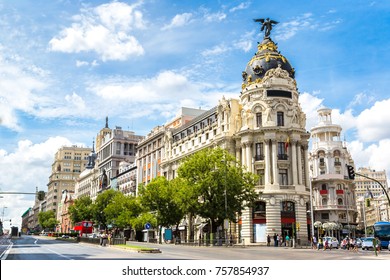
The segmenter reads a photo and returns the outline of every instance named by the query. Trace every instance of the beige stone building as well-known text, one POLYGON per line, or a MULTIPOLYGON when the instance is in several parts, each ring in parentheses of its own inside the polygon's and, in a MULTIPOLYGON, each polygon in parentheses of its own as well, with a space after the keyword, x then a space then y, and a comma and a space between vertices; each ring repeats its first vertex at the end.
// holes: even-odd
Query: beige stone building
MULTIPOLYGON (((112 187, 111 184, 114 183, 114 188, 116 188, 116 183, 110 180, 116 178, 119 174, 119 167, 121 162, 125 161, 129 163, 134 163, 138 144, 144 137, 135 135, 135 132, 123 130, 120 126, 113 129, 108 128, 108 118, 106 118, 106 126, 97 134, 96 143, 97 162, 99 173, 98 175, 99 179, 99 186, 97 192, 103 191, 112 187)), ((94 189, 92 193, 96 193, 94 189)))
POLYGON ((52 172, 49 178, 48 189, 46 196, 46 211, 51 210, 56 214, 57 220, 60 220, 61 216, 61 212, 58 211, 59 204, 61 199, 61 195, 64 189, 74 193, 76 180, 80 174, 85 168, 88 162, 88 156, 91 152, 91 148, 73 146, 71 147, 62 147, 56 152, 52 166, 52 172))
MULTIPOLYGON (((230 224, 230 228, 236 239, 246 244, 265 243, 267 235, 287 235, 292 236, 294 232, 301 243, 307 243, 311 221, 307 214, 309 202, 308 147, 309 134, 306 130, 306 117, 299 103, 299 94, 294 76, 294 70, 286 58, 278 52, 277 46, 268 36, 259 44, 256 54, 248 63, 242 74, 242 91, 238 99, 228 99, 222 98, 216 106, 178 128, 167 130, 164 137, 164 156, 161 162, 161 173, 170 180, 176 176, 180 161, 186 156, 204 148, 218 146, 223 147, 236 157, 247 170, 261 175, 261 179, 256 187, 258 198, 254 208, 244 211, 237 224, 230 224)), ((201 230, 202 219, 198 217, 193 223, 195 230, 201 230)))
POLYGON ((162 176, 160 164, 163 158, 165 158, 165 148, 164 144, 167 130, 173 130, 178 128, 184 126, 196 117, 206 112, 206 110, 182 107, 175 117, 164 125, 153 128, 149 134, 142 140, 138 143, 137 152, 137 167, 138 171, 137 178, 137 182, 147 185, 152 179, 158 176, 162 176))

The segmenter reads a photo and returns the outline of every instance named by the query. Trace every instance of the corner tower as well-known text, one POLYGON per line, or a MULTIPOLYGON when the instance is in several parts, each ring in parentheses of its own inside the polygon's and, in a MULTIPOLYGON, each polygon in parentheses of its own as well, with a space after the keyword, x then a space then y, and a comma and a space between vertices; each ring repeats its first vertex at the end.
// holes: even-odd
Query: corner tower
POLYGON ((251 243, 265 242, 267 235, 278 235, 294 237, 302 243, 306 243, 310 234, 310 216, 307 212, 310 204, 310 199, 308 159, 308 143, 310 135, 306 130, 306 116, 299 103, 299 94, 295 78, 295 71, 287 59, 278 50, 277 44, 270 37, 271 23, 278 23, 272 20, 255 20, 263 23, 262 30, 266 27, 266 32, 262 42, 258 44, 256 55, 251 58, 242 74, 242 91, 240 97, 240 115, 236 118, 242 122, 236 126, 236 156, 242 160, 242 164, 247 166, 248 170, 259 175, 261 179, 257 188, 260 197, 253 209, 248 209, 248 213, 244 213, 249 219, 249 223, 242 223, 242 238, 247 239, 251 243))

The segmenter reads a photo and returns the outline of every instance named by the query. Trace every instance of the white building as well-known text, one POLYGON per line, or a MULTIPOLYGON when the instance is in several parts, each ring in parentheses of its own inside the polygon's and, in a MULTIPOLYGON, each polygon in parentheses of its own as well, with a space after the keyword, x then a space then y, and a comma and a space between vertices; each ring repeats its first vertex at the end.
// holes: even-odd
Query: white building
POLYGON ((355 189, 353 181, 349 179, 346 165, 354 165, 351 156, 341 138, 341 133, 342 129, 340 125, 333 124, 331 114, 333 110, 326 108, 318 109, 319 123, 311 129, 312 144, 312 148, 309 156, 310 170, 312 181, 314 222, 321 222, 322 226, 317 228, 317 234, 337 234, 337 237, 348 234, 351 230, 356 228, 357 211, 355 189))
MULTIPOLYGON (((295 72, 286 58, 278 52, 276 45, 269 37, 265 37, 263 41, 259 43, 257 52, 247 65, 242 74, 242 91, 238 99, 228 99, 222 98, 216 106, 182 126, 166 132, 164 142, 165 156, 162 160, 161 165, 162 174, 169 179, 174 179, 181 159, 190 154, 208 147, 221 146, 237 157, 247 170, 259 174, 262 178, 256 188, 259 195, 254 208, 244 211, 237 224, 231 224, 231 229, 235 238, 246 244, 257 243, 265 243, 267 235, 287 235, 292 236, 294 231, 302 243, 307 243, 311 220, 307 213, 309 202, 308 147, 309 133, 305 130, 306 118, 299 103, 299 94, 294 76, 295 72)), ((195 223, 200 223, 201 219, 197 219, 195 223)))

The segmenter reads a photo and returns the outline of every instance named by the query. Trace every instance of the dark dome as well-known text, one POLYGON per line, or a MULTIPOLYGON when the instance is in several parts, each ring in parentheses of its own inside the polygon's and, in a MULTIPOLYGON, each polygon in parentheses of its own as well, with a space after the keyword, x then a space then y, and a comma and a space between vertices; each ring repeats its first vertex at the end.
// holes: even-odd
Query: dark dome
POLYGON ((246 69, 242 73, 243 82, 243 86, 255 82, 260 82, 268 70, 276 68, 280 65, 280 67, 288 72, 290 77, 294 78, 295 71, 290 64, 286 58, 277 51, 277 47, 275 43, 269 38, 265 38, 258 46, 258 50, 255 55, 248 63, 246 69))

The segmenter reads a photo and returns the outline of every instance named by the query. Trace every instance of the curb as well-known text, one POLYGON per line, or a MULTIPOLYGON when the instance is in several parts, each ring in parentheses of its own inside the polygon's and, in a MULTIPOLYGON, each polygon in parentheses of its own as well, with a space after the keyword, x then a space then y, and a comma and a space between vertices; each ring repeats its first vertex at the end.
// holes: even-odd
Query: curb
POLYGON ((138 253, 162 253, 162 252, 161 250, 156 248, 157 249, 142 249, 138 250, 138 253))

